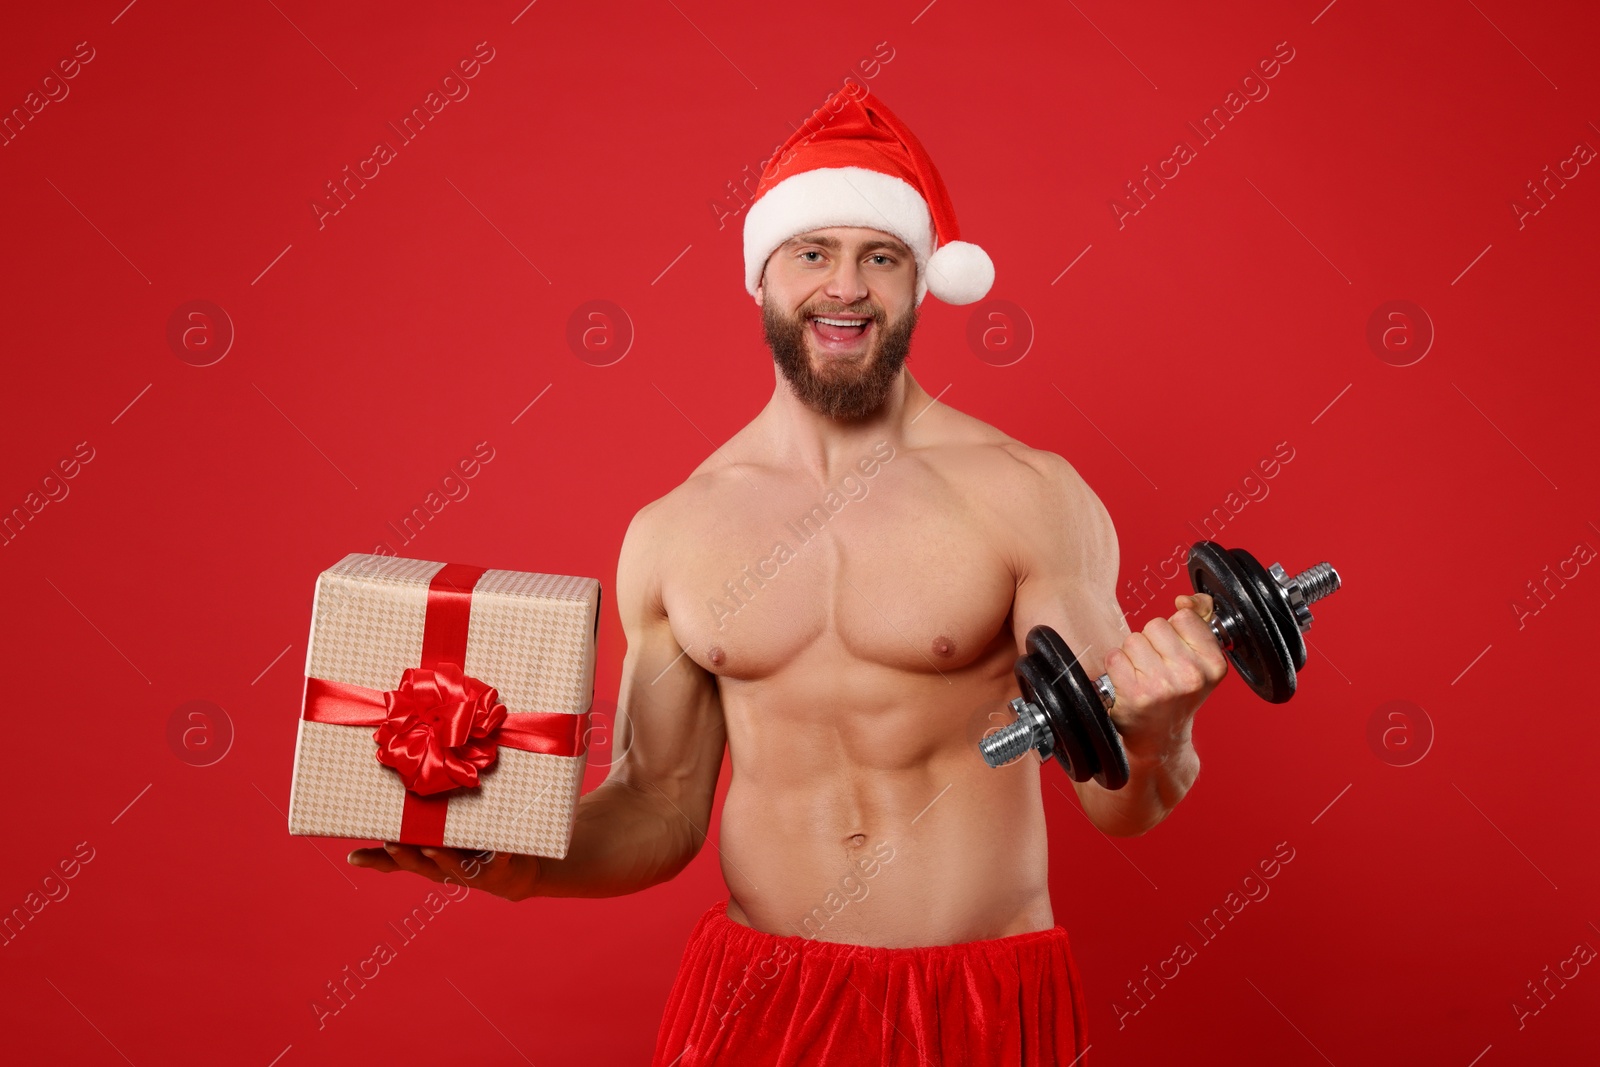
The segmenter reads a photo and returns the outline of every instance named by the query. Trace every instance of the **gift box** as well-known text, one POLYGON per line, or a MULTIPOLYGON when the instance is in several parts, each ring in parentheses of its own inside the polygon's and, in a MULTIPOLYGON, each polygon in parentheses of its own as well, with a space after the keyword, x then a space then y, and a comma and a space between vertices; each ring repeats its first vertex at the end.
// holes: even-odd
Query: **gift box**
POLYGON ((352 553, 322 573, 316 584, 289 811, 290 834, 368 839, 559 857, 566 855, 585 766, 601 589, 594 579, 352 553))

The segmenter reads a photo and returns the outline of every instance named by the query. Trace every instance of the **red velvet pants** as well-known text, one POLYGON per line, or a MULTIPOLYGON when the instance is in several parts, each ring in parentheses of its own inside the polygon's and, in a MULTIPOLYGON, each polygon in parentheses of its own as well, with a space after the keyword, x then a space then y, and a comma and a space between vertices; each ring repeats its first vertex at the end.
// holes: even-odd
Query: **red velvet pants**
POLYGON ((841 944, 759 932, 727 918, 724 900, 712 906, 699 921, 686 948, 659 1029, 653 1067, 841 1065, 943 1065, 990 1064, 1086 1067, 1085 1010, 1080 981, 1064 928, 947 946, 893 949, 841 944))

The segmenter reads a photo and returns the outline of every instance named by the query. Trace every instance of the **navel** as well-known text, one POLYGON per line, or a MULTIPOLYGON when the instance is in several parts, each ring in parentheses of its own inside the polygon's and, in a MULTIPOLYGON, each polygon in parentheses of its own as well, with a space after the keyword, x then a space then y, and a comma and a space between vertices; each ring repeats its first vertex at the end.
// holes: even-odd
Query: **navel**
POLYGON ((711 646, 707 653, 709 661, 713 666, 721 666, 725 660, 725 653, 719 646, 711 646))
POLYGON ((845 842, 849 847, 859 848, 865 845, 866 841, 866 834, 857 833, 846 837, 845 842))
POLYGON ((952 640, 943 635, 939 635, 934 640, 932 644, 932 649, 935 654, 942 657, 947 657, 953 654, 955 650, 955 646, 952 640))

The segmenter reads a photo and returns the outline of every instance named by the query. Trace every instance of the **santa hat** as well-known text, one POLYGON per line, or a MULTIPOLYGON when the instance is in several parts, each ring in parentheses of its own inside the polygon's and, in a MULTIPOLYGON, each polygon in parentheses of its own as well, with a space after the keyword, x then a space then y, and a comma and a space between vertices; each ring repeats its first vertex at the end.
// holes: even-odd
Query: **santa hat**
POLYGON ((919 305, 927 291, 948 304, 968 304, 984 298, 994 281, 994 267, 988 255, 978 246, 960 240, 951 199, 928 154, 904 123, 860 86, 850 82, 836 93, 774 153, 763 169, 743 230, 746 289, 754 297, 767 261, 774 250, 795 235, 830 226, 866 227, 890 233, 910 247, 917 264, 916 300, 919 305))

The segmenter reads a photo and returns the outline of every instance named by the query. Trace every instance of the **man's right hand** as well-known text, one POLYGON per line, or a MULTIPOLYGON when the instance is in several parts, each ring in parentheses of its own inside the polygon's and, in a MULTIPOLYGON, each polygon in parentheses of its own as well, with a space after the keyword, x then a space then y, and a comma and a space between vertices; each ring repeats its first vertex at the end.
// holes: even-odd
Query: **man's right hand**
POLYGON ((346 857, 351 865, 387 872, 406 870, 442 884, 447 878, 453 882, 512 900, 520 900, 535 895, 540 872, 539 857, 501 852, 485 852, 442 847, 415 846, 388 842, 384 847, 355 849, 346 857))

